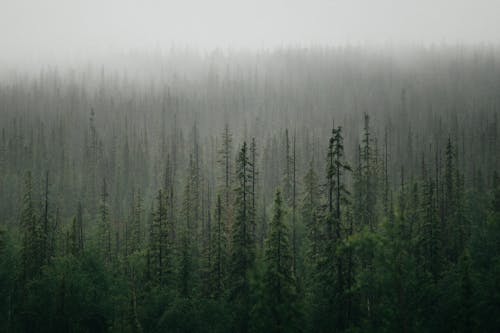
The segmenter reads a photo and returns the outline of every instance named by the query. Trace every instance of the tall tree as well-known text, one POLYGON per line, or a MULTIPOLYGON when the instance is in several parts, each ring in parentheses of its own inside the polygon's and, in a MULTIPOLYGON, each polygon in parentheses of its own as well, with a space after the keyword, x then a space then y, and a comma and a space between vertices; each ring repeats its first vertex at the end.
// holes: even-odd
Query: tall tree
POLYGON ((257 146, 255 138, 252 138, 250 146, 250 154, 249 158, 250 162, 249 165, 250 171, 250 180, 251 184, 250 197, 251 202, 250 213, 250 224, 253 229, 251 232, 254 238, 256 235, 257 213, 257 179, 258 175, 257 162, 257 146))
POLYGON ((128 232, 129 236, 129 247, 130 253, 133 253, 141 248, 142 242, 142 223, 143 205, 142 198, 140 190, 137 190, 134 194, 133 199, 132 206, 130 229, 128 232))
POLYGON ((345 292, 345 268, 347 267, 344 257, 339 255, 339 250, 342 246, 345 236, 344 230, 347 229, 343 224, 341 211, 341 207, 348 204, 348 199, 349 193, 345 185, 344 172, 352 170, 345 160, 343 140, 341 127, 332 129, 332 136, 330 137, 327 156, 327 168, 326 173, 327 185, 327 210, 325 214, 325 227, 326 231, 323 242, 320 265, 318 274, 321 276, 321 285, 327 287, 323 289, 324 294, 317 296, 321 298, 326 297, 325 307, 322 311, 329 314, 334 322, 330 323, 338 330, 344 330, 346 323, 346 309, 347 311, 345 292))
POLYGON ((232 191, 233 183, 233 157, 232 134, 227 123, 226 123, 223 130, 221 147, 218 152, 219 156, 218 163, 220 167, 221 173, 220 179, 222 184, 221 188, 222 198, 224 226, 230 230, 232 227, 232 207, 233 195, 232 191))
POLYGON ((43 228, 40 224, 40 220, 37 216, 35 212, 32 194, 33 194, 32 177, 31 172, 27 172, 25 176, 24 187, 24 192, 21 213, 21 227, 23 240, 22 241, 22 254, 23 268, 22 272, 23 280, 25 281, 29 280, 40 273, 40 270, 43 263, 43 228))
POLYGON ((216 298, 222 296, 224 290, 225 284, 227 264, 227 243, 226 230, 224 225, 221 196, 217 195, 215 210, 215 224, 211 230, 212 234, 213 245, 211 248, 213 261, 212 259, 210 274, 211 276, 210 283, 212 295, 216 298))
POLYGON ((250 300, 250 279, 249 274, 254 265, 255 255, 255 242, 253 232, 254 228, 251 223, 251 186, 252 182, 251 163, 248 154, 247 142, 244 142, 238 155, 237 164, 237 176, 236 203, 236 217, 231 240, 230 284, 230 289, 229 294, 235 313, 235 330, 242 332, 247 332, 249 328, 249 315, 251 307, 250 300))
POLYGON ((296 214, 296 194, 297 190, 296 173, 296 137, 294 133, 292 144, 292 191, 291 196, 292 218, 292 271, 294 276, 297 277, 297 251, 298 253, 297 246, 297 237, 296 214))
POLYGON ((288 129, 285 130, 284 152, 284 156, 283 163, 284 167, 283 174, 283 187, 285 202, 290 203, 292 196, 292 181, 293 175, 292 166, 293 162, 291 152, 291 146, 288 129))
POLYGON ((42 244, 41 252, 42 250, 43 261, 47 263, 52 258, 53 254, 52 250, 49 245, 51 229, 49 218, 49 173, 47 170, 45 176, 43 210, 41 216, 42 222, 41 220, 42 226, 42 233, 41 238, 42 244))
POLYGON ((265 256, 264 288, 265 304, 267 311, 266 316, 262 319, 267 323, 265 332, 291 332, 299 330, 297 300, 296 284, 293 273, 293 261, 289 237, 289 230, 285 222, 285 212, 283 208, 283 203, 280 190, 276 190, 274 205, 274 214, 269 229, 269 236, 266 243, 265 256))
POLYGON ((101 196, 100 208, 99 233, 99 246, 102 258, 108 263, 111 261, 112 251, 112 239, 111 241, 112 234, 108 201, 108 196, 107 183, 105 178, 103 178, 101 196))
POLYGON ((314 169, 314 162, 311 161, 309 168, 303 180, 303 194, 301 212, 302 219, 306 225, 308 238, 310 243, 310 253, 309 257, 314 261, 316 260, 319 253, 319 244, 321 236, 320 234, 321 230, 320 225, 320 190, 318 177, 314 169))

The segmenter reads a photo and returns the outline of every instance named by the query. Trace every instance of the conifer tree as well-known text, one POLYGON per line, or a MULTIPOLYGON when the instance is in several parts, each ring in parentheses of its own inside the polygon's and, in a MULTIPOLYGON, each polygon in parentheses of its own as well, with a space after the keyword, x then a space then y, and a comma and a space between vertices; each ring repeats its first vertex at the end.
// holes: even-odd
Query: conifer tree
POLYGON ((264 289, 265 301, 266 315, 263 319, 267 323, 266 332, 292 332, 298 330, 297 321, 298 317, 297 308, 297 303, 296 284, 292 270, 293 261, 289 236, 289 230, 285 222, 285 212, 283 208, 283 203, 280 190, 277 190, 275 196, 273 217, 269 227, 269 235, 266 242, 265 255, 264 289))
POLYGON ((112 236, 111 225, 109 215, 108 197, 108 193, 106 179, 103 179, 101 195, 100 211, 99 232, 99 246, 102 257, 108 264, 111 260, 112 250, 112 236))
POLYGON ((364 124, 362 144, 360 160, 361 172, 361 188, 362 198, 361 213, 363 224, 369 227, 372 232, 375 228, 376 224, 377 182, 378 184, 377 163, 377 154, 373 147, 373 140, 370 125, 370 118, 367 113, 364 116, 364 124))
POLYGON ((213 244, 211 248, 213 261, 212 261, 210 269, 210 287, 212 295, 216 298, 220 297, 224 291, 227 260, 227 239, 224 226, 222 200, 220 195, 217 195, 215 210, 215 225, 211 228, 213 244))
POLYGON ((254 230, 251 231, 254 238, 256 235, 257 213, 257 178, 258 174, 257 163, 257 146, 255 138, 252 138, 250 146, 249 158, 250 178, 251 185, 250 196, 251 200, 250 207, 250 224, 254 230))
POLYGON ((303 186, 304 190, 303 194, 301 211, 302 219, 306 225, 308 238, 310 243, 310 253, 309 257, 313 260, 316 260, 319 252, 319 243, 321 238, 319 221, 320 217, 320 190, 318 177, 314 169, 314 162, 311 160, 310 166, 303 180, 303 186))
POLYGON ((131 221, 130 230, 128 231, 129 235, 129 244, 130 254, 140 249, 142 241, 142 223, 141 218, 143 210, 142 205, 143 205, 142 200, 141 192, 138 190, 135 194, 133 200, 131 221))
POLYGON ((452 244, 454 236, 453 230, 454 226, 453 216, 456 208, 456 190, 455 175, 456 171, 455 158, 455 151, 449 136, 447 143, 445 153, 445 162, 444 185, 442 213, 441 228, 441 242, 444 247, 444 254, 447 260, 452 260, 453 253, 452 244))
POLYGON ((296 180, 296 137, 294 134, 292 144, 292 181, 291 204, 292 212, 292 235, 291 239, 292 243, 292 270, 293 274, 297 279, 297 258, 298 254, 297 243, 296 206, 297 183, 296 180))
POLYGON ((322 306, 316 306, 318 298, 320 286, 320 280, 318 276, 320 269, 321 256, 323 252, 321 249, 323 244, 324 234, 324 230, 322 221, 323 217, 323 213, 321 203, 321 192, 318 177, 314 169, 314 155, 310 162, 308 170, 303 179, 303 190, 301 206, 301 214, 302 220, 306 227, 307 233, 307 241, 305 266, 306 272, 304 286, 307 304, 311 304, 312 317, 316 318, 317 311, 322 306))
POLYGON ((441 222, 441 241, 445 248, 445 255, 447 260, 456 264, 464 251, 466 241, 469 237, 469 229, 467 219, 464 212, 464 189, 463 178, 458 167, 458 159, 456 149, 453 145, 450 138, 448 138, 445 154, 444 194, 443 207, 443 218, 441 222))
POLYGON ((292 195, 292 183, 293 177, 292 164, 293 162, 291 152, 291 147, 288 129, 285 129, 285 140, 284 144, 285 146, 284 157, 283 166, 284 164, 283 177, 283 190, 284 194, 285 202, 289 203, 291 199, 292 195))
POLYGON ((318 310, 324 313, 329 313, 333 321, 330 325, 335 326, 337 330, 344 330, 346 322, 345 276, 346 274, 345 269, 346 265, 345 260, 342 256, 338 255, 339 250, 345 238, 345 227, 342 220, 341 207, 348 204, 348 199, 349 193, 345 187, 344 173, 351 170, 350 166, 345 162, 342 132, 341 127, 332 129, 332 135, 329 141, 327 157, 327 168, 326 172, 327 184, 327 205, 325 215, 325 233, 321 248, 321 255, 318 274, 321 280, 321 286, 317 292, 322 293, 317 296, 320 298, 326 297, 326 302, 318 302, 325 304, 325 308, 318 310))
MULTIPOLYGON (((84 237, 83 216, 83 208, 81 202, 79 202, 78 205, 77 209, 76 222, 77 233, 78 251, 80 254, 83 253, 84 249, 84 237)), ((51 237, 54 238, 54 236, 51 237)))
POLYGON ((23 277, 24 281, 28 280, 39 274, 43 262, 42 249, 42 226, 40 225, 40 221, 35 212, 32 194, 33 194, 32 179, 31 172, 28 171, 25 176, 23 202, 21 212, 21 227, 23 240, 22 243, 23 277))
POLYGON ((159 189, 156 201, 157 206, 155 211, 154 211, 152 223, 150 227, 149 244, 149 254, 150 272, 151 276, 154 280, 162 285, 169 282, 172 277, 173 263, 173 245, 168 233, 171 232, 171 227, 168 219, 167 204, 168 200, 163 190, 159 189))
POLYGON ((67 252, 71 254, 76 257, 81 255, 83 252, 83 238, 82 231, 83 233, 82 222, 82 210, 81 205, 79 203, 76 216, 74 216, 72 220, 68 237, 68 241, 67 252))
POLYGON ((183 222, 180 228, 179 233, 180 237, 179 242, 179 257, 180 255, 179 278, 181 295, 185 297, 189 297, 196 282, 196 274, 198 267, 197 257, 199 252, 196 243, 199 238, 197 237, 198 225, 196 211, 198 196, 195 192, 197 191, 196 186, 196 175, 195 177, 196 168, 195 161, 190 154, 189 163, 189 167, 184 189, 182 207, 182 214, 183 222))
POLYGON ((48 263, 51 258, 52 258, 53 254, 51 249, 49 243, 51 228, 49 218, 49 173, 47 170, 45 176, 43 210, 41 216, 42 231, 41 238, 41 254, 43 258, 44 263, 48 263))
POLYGON ((222 198, 223 216, 225 227, 230 230, 232 226, 232 214, 233 188, 233 164, 232 134, 227 123, 226 122, 222 136, 222 142, 221 147, 218 152, 219 156, 218 162, 221 172, 220 178, 222 198))
POLYGON ((255 255, 255 246, 251 216, 251 163, 248 154, 247 142, 244 142, 237 159, 237 182, 238 186, 236 189, 236 216, 231 241, 230 276, 229 274, 230 285, 229 296, 234 308, 235 322, 235 330, 242 332, 247 332, 249 328, 249 313, 251 308, 250 301, 250 285, 249 274, 254 265, 255 255))
POLYGON ((421 234, 418 241, 420 245, 421 249, 419 252, 422 256, 424 270, 432 275, 435 281, 437 280, 440 270, 441 252, 441 231, 437 211, 435 195, 435 184, 433 179, 429 177, 424 184, 422 198, 423 224, 421 230, 421 234))

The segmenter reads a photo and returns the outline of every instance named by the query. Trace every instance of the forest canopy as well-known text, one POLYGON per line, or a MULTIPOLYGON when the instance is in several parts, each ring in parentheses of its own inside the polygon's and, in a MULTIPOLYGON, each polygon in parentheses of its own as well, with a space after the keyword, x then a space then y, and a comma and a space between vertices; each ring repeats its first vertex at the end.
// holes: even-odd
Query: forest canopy
POLYGON ((271 51, 215 51, 202 54, 185 49, 148 53, 132 53, 106 65, 94 64, 42 68, 37 72, 3 70, 0 82, 0 331, 17 332, 500 332, 500 125, 500 49, 493 47, 441 46, 395 50, 359 47, 317 48, 284 48, 271 51))

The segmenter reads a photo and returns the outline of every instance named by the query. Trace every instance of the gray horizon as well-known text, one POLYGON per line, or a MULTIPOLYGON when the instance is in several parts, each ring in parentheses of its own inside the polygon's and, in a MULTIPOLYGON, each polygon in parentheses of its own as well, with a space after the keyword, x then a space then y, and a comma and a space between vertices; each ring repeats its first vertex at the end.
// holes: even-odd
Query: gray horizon
POLYGON ((204 51, 216 49, 244 49, 251 50, 274 49, 281 47, 300 47, 356 45, 396 46, 413 45, 500 45, 500 2, 492 0, 460 1, 443 0, 418 2, 389 0, 373 1, 352 0, 266 1, 216 0, 209 3, 197 0, 178 1, 138 0, 77 1, 69 0, 48 0, 43 2, 31 0, 4 1, 0 15, 0 64, 4 67, 21 67, 32 63, 54 64, 104 57, 121 52, 167 50, 173 47, 188 47, 204 51))

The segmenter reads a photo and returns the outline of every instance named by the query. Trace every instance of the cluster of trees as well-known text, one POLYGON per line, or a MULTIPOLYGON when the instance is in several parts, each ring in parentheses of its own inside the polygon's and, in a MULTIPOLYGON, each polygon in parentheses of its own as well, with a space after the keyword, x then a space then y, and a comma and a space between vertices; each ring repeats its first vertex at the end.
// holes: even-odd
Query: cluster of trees
POLYGON ((213 54, 205 75, 165 76, 159 88, 152 74, 150 87, 102 74, 95 84, 90 71, 78 79, 73 72, 62 77, 55 71, 43 74, 37 79, 16 78, 0 87, 2 130, 0 144, 0 331, 80 332, 346 332, 497 331, 500 327, 500 200, 498 125, 500 75, 495 50, 438 50, 425 55, 423 67, 395 67, 387 58, 356 49, 309 51, 291 50, 235 61, 213 54), (327 91, 340 80, 349 88, 342 93, 327 91), (349 110, 331 112, 329 104, 349 110), (217 67, 227 61, 226 74, 217 67), (347 60, 355 56, 359 69, 347 60))

